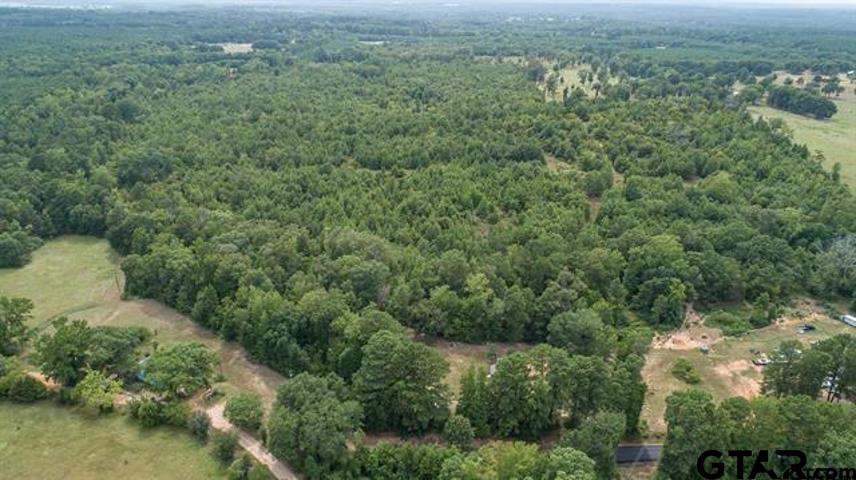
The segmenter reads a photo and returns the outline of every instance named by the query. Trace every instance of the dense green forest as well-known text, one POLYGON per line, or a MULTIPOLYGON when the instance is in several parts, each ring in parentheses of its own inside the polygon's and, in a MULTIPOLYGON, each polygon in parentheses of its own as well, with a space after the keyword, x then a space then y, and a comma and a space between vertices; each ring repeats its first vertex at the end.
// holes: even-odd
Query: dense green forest
MULTIPOLYGON (((316 479, 347 471, 370 478, 478 478, 478 470, 506 458, 531 458, 517 474, 534 478, 613 478, 613 448, 624 435, 637 433, 645 388, 640 372, 652 331, 680 327, 687 303, 703 310, 726 304, 746 304, 752 328, 767 325, 776 306, 797 295, 853 299, 856 294, 856 199, 833 171, 826 171, 806 146, 794 144, 781 123, 752 118, 734 87, 781 70, 836 76, 856 68, 854 31, 723 25, 694 28, 665 23, 568 16, 549 23, 536 15, 509 22, 506 16, 338 16, 218 10, 123 14, 0 9, 0 267, 22 266, 42 241, 67 232, 106 237, 123 258, 126 295, 160 300, 224 337, 241 343, 254 359, 290 376, 268 425, 270 449, 316 479), (466 454, 443 447, 408 447, 384 453, 381 446, 347 455, 346 440, 357 429, 418 434, 445 429, 459 442, 487 436, 535 439, 556 428, 572 427, 552 453, 540 455, 523 443, 484 447, 466 454), (450 414, 445 360, 410 336, 414 332, 458 341, 545 344, 501 359, 493 376, 474 369, 466 374, 455 416, 450 414), (558 76, 568 66, 592 71, 594 96, 558 76), (543 87, 551 76, 560 101, 546 101, 543 87), (309 419, 332 416, 321 434, 309 419), (253 44, 236 54, 224 43, 253 44)), ((772 106, 823 117, 832 116, 820 95, 761 81, 758 88, 772 106)), ((670 404, 670 423, 679 424, 679 401, 739 424, 738 412, 771 407, 765 402, 712 407, 705 398, 685 397, 670 404)), ((670 460, 666 472, 678 480, 687 468, 670 460)))

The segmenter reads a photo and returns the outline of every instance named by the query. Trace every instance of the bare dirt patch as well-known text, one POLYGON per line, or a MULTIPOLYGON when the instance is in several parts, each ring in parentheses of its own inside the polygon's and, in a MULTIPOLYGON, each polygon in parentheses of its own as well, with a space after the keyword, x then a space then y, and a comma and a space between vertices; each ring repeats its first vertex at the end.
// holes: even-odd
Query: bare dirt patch
POLYGON ((230 54, 236 54, 249 53, 253 52, 253 43, 230 43, 219 43, 213 44, 222 47, 224 52, 230 54))
POLYGON ((814 301, 802 300, 787 310, 783 316, 767 327, 749 332, 739 337, 724 337, 718 329, 706 327, 702 316, 688 306, 683 327, 670 334, 662 335, 655 339, 646 357, 646 362, 642 373, 648 389, 642 415, 652 437, 662 436, 666 430, 664 418, 667 397, 673 392, 692 388, 671 375, 672 367, 679 358, 686 359, 698 372, 702 380, 696 387, 708 392, 718 401, 735 396, 750 398, 760 395, 764 368, 754 366, 751 361, 761 353, 769 354, 784 340, 798 340, 806 344, 846 332, 848 327, 841 322, 828 317, 814 301), (798 326, 808 322, 817 327, 815 331, 801 334, 798 326), (708 345, 708 353, 703 353, 699 348, 704 345, 708 345))

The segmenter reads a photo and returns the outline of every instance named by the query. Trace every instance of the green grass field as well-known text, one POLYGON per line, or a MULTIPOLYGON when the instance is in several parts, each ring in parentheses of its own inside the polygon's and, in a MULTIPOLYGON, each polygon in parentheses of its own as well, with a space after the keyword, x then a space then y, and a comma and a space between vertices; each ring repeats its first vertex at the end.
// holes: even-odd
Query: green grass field
POLYGON ((237 344, 225 342, 215 335, 174 310, 152 300, 122 300, 121 295, 124 280, 119 264, 120 258, 110 247, 107 241, 90 237, 66 236, 48 242, 34 253, 30 263, 19 269, 0 269, 0 295, 27 297, 35 303, 31 327, 44 328, 50 319, 60 315, 84 319, 95 325, 140 326, 147 327, 155 333, 155 340, 162 345, 182 341, 197 341, 205 344, 220 356, 222 371, 227 380, 215 386, 228 393, 237 390, 253 391, 259 393, 269 405, 275 397, 276 387, 284 381, 283 377, 270 369, 251 362, 244 351, 237 344))
MULTIPOLYGON (((838 97, 832 97, 838 109, 838 113, 828 120, 817 120, 764 106, 749 107, 752 113, 770 119, 776 118, 784 120, 793 133, 793 137, 796 142, 807 145, 812 152, 816 150, 822 151, 826 159, 825 165, 829 170, 837 162, 841 164, 841 169, 842 180, 852 187, 856 185, 856 94, 854 90, 856 86, 845 79, 841 84, 847 90, 838 97)), ((780 73, 779 84, 788 74, 780 73)))
POLYGON ((125 479, 152 480, 156 479, 197 480, 226 478, 223 470, 204 447, 190 438, 187 433, 167 428, 145 430, 130 422, 126 417, 115 414, 95 417, 47 402, 30 405, 0 403, 0 478, 22 480, 102 480, 125 479))

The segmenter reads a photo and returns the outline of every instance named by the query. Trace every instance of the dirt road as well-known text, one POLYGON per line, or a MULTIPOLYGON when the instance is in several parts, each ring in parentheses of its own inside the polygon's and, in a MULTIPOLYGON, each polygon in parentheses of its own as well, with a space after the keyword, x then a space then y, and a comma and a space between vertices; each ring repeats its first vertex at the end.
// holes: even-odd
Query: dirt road
POLYGON ((259 462, 267 466, 273 476, 278 480, 297 480, 300 478, 289 466, 272 455, 266 448, 262 442, 242 430, 235 427, 225 418, 224 411, 225 403, 221 402, 207 409, 207 412, 211 420, 211 424, 214 429, 222 431, 233 431, 237 433, 238 437, 239 445, 251 455, 259 462))

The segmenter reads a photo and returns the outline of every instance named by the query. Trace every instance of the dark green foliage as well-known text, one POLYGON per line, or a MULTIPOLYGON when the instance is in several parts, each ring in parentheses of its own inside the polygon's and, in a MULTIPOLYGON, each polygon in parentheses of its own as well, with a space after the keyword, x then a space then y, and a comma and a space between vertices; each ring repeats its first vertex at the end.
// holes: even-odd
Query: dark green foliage
POLYGON ((805 395, 815 399, 824 390, 826 400, 831 401, 843 398, 851 398, 856 392, 856 358, 853 354, 856 350, 856 337, 846 334, 842 334, 818 342, 808 347, 797 341, 784 341, 778 349, 770 354, 771 364, 764 368, 763 392, 777 396, 805 395))
POLYGON ((149 337, 150 333, 143 328, 99 326, 90 328, 84 320, 68 320, 63 316, 51 322, 54 332, 50 334, 43 334, 35 343, 35 357, 43 374, 67 386, 73 386, 84 377, 86 369, 109 371, 121 375, 130 375, 136 368, 135 349, 149 337))
POLYGON ((364 407, 367 428, 376 431, 393 429, 408 433, 421 433, 441 427, 448 416, 448 391, 442 380, 450 367, 438 353, 424 345, 413 341, 399 334, 388 331, 380 331, 372 336, 363 349, 363 357, 361 366, 354 376, 353 386, 356 397, 364 407))
POLYGON ((826 119, 832 117, 837 111, 836 105, 831 101, 807 90, 786 86, 774 87, 768 92, 767 105, 801 115, 807 115, 822 119, 826 119))
POLYGON ((199 440, 204 443, 208 441, 211 422, 210 418, 206 412, 199 410, 195 410, 188 416, 187 427, 191 434, 199 440))
POLYGON ((566 349, 571 355, 594 355, 606 357, 615 350, 615 334, 613 330, 605 325, 598 314, 589 308, 580 311, 563 313, 552 318, 548 327, 548 340, 551 345, 566 349))
POLYGON ((579 426, 567 432, 561 440, 560 445, 573 448, 582 452, 594 461, 598 479, 609 480, 614 479, 616 472, 615 451, 626 430, 624 415, 619 413, 605 412, 599 412, 594 415, 583 420, 579 426))
MULTIPOLYGON (((851 403, 835 403, 819 402, 804 395, 784 398, 760 397, 750 401, 742 398, 729 398, 716 407, 709 394, 696 391, 674 393, 667 401, 668 432, 659 469, 659 477, 664 479, 697 478, 696 461, 700 452, 708 449, 760 451, 772 445, 784 445, 807 454, 810 466, 818 465, 818 459, 846 460, 848 449, 838 439, 846 440, 852 437, 852 426, 856 420, 856 407, 851 403)), ((735 458, 725 459, 725 478, 737 478, 735 458)), ((783 459, 772 457, 768 466, 778 471, 784 471, 783 459)))
POLYGON ((43 384, 38 380, 20 371, 11 371, 4 376, 0 376, 0 399, 7 399, 15 402, 24 403, 30 403, 47 398, 49 396, 49 392, 43 384))
POLYGON ((309 478, 323 478, 331 472, 344 466, 347 459, 348 441, 360 427, 362 415, 360 404, 348 398, 348 393, 343 381, 333 375, 326 377, 318 377, 303 373, 291 379, 280 387, 276 404, 267 424, 268 436, 267 445, 272 453, 300 470, 309 478))
POLYGON ((238 446, 238 438, 236 433, 232 432, 216 432, 212 438, 212 456, 225 465, 229 465, 233 462, 236 450, 238 446))
POLYGON ((41 240, 20 229, 12 229, 12 231, 4 231, 0 225, 0 268, 19 267, 25 265, 30 259, 30 253, 42 244, 41 240))
POLYGON ((363 447, 357 450, 354 458, 358 474, 361 478, 385 480, 434 480, 439 478, 445 461, 459 455, 458 449, 448 448, 428 444, 422 445, 414 445, 406 443, 397 445, 381 443, 376 446, 370 447, 363 447))
POLYGON ((487 437, 491 432, 490 420, 491 414, 490 398, 488 388, 488 374, 484 369, 470 366, 463 376, 461 382, 461 391, 456 411, 460 415, 466 417, 469 421, 476 437, 487 437))
POLYGON ((678 358, 672 368, 671 372, 673 376, 686 383, 692 385, 700 383, 701 379, 697 371, 690 362, 683 358, 678 358))
POLYGON ((252 432, 258 430, 261 425, 263 414, 264 414, 260 397, 256 394, 246 393, 242 392, 234 395, 229 398, 226 404, 224 412, 229 421, 240 428, 244 428, 252 432))
POLYGON ((467 417, 458 414, 449 416, 443 428, 443 437, 446 442, 451 445, 466 450, 472 447, 474 436, 474 430, 467 417))
POLYGON ((724 446, 720 440, 721 427, 716 416, 716 408, 709 393, 692 390, 673 394, 667 398, 666 418, 668 429, 659 469, 660 479, 682 479, 697 478, 696 462, 700 452, 724 446))
POLYGON ((147 397, 131 400, 128 404, 128 410, 132 418, 139 420, 144 427, 150 428, 162 425, 169 425, 179 427, 188 427, 191 416, 191 410, 189 405, 185 403, 176 401, 163 401, 147 397))

